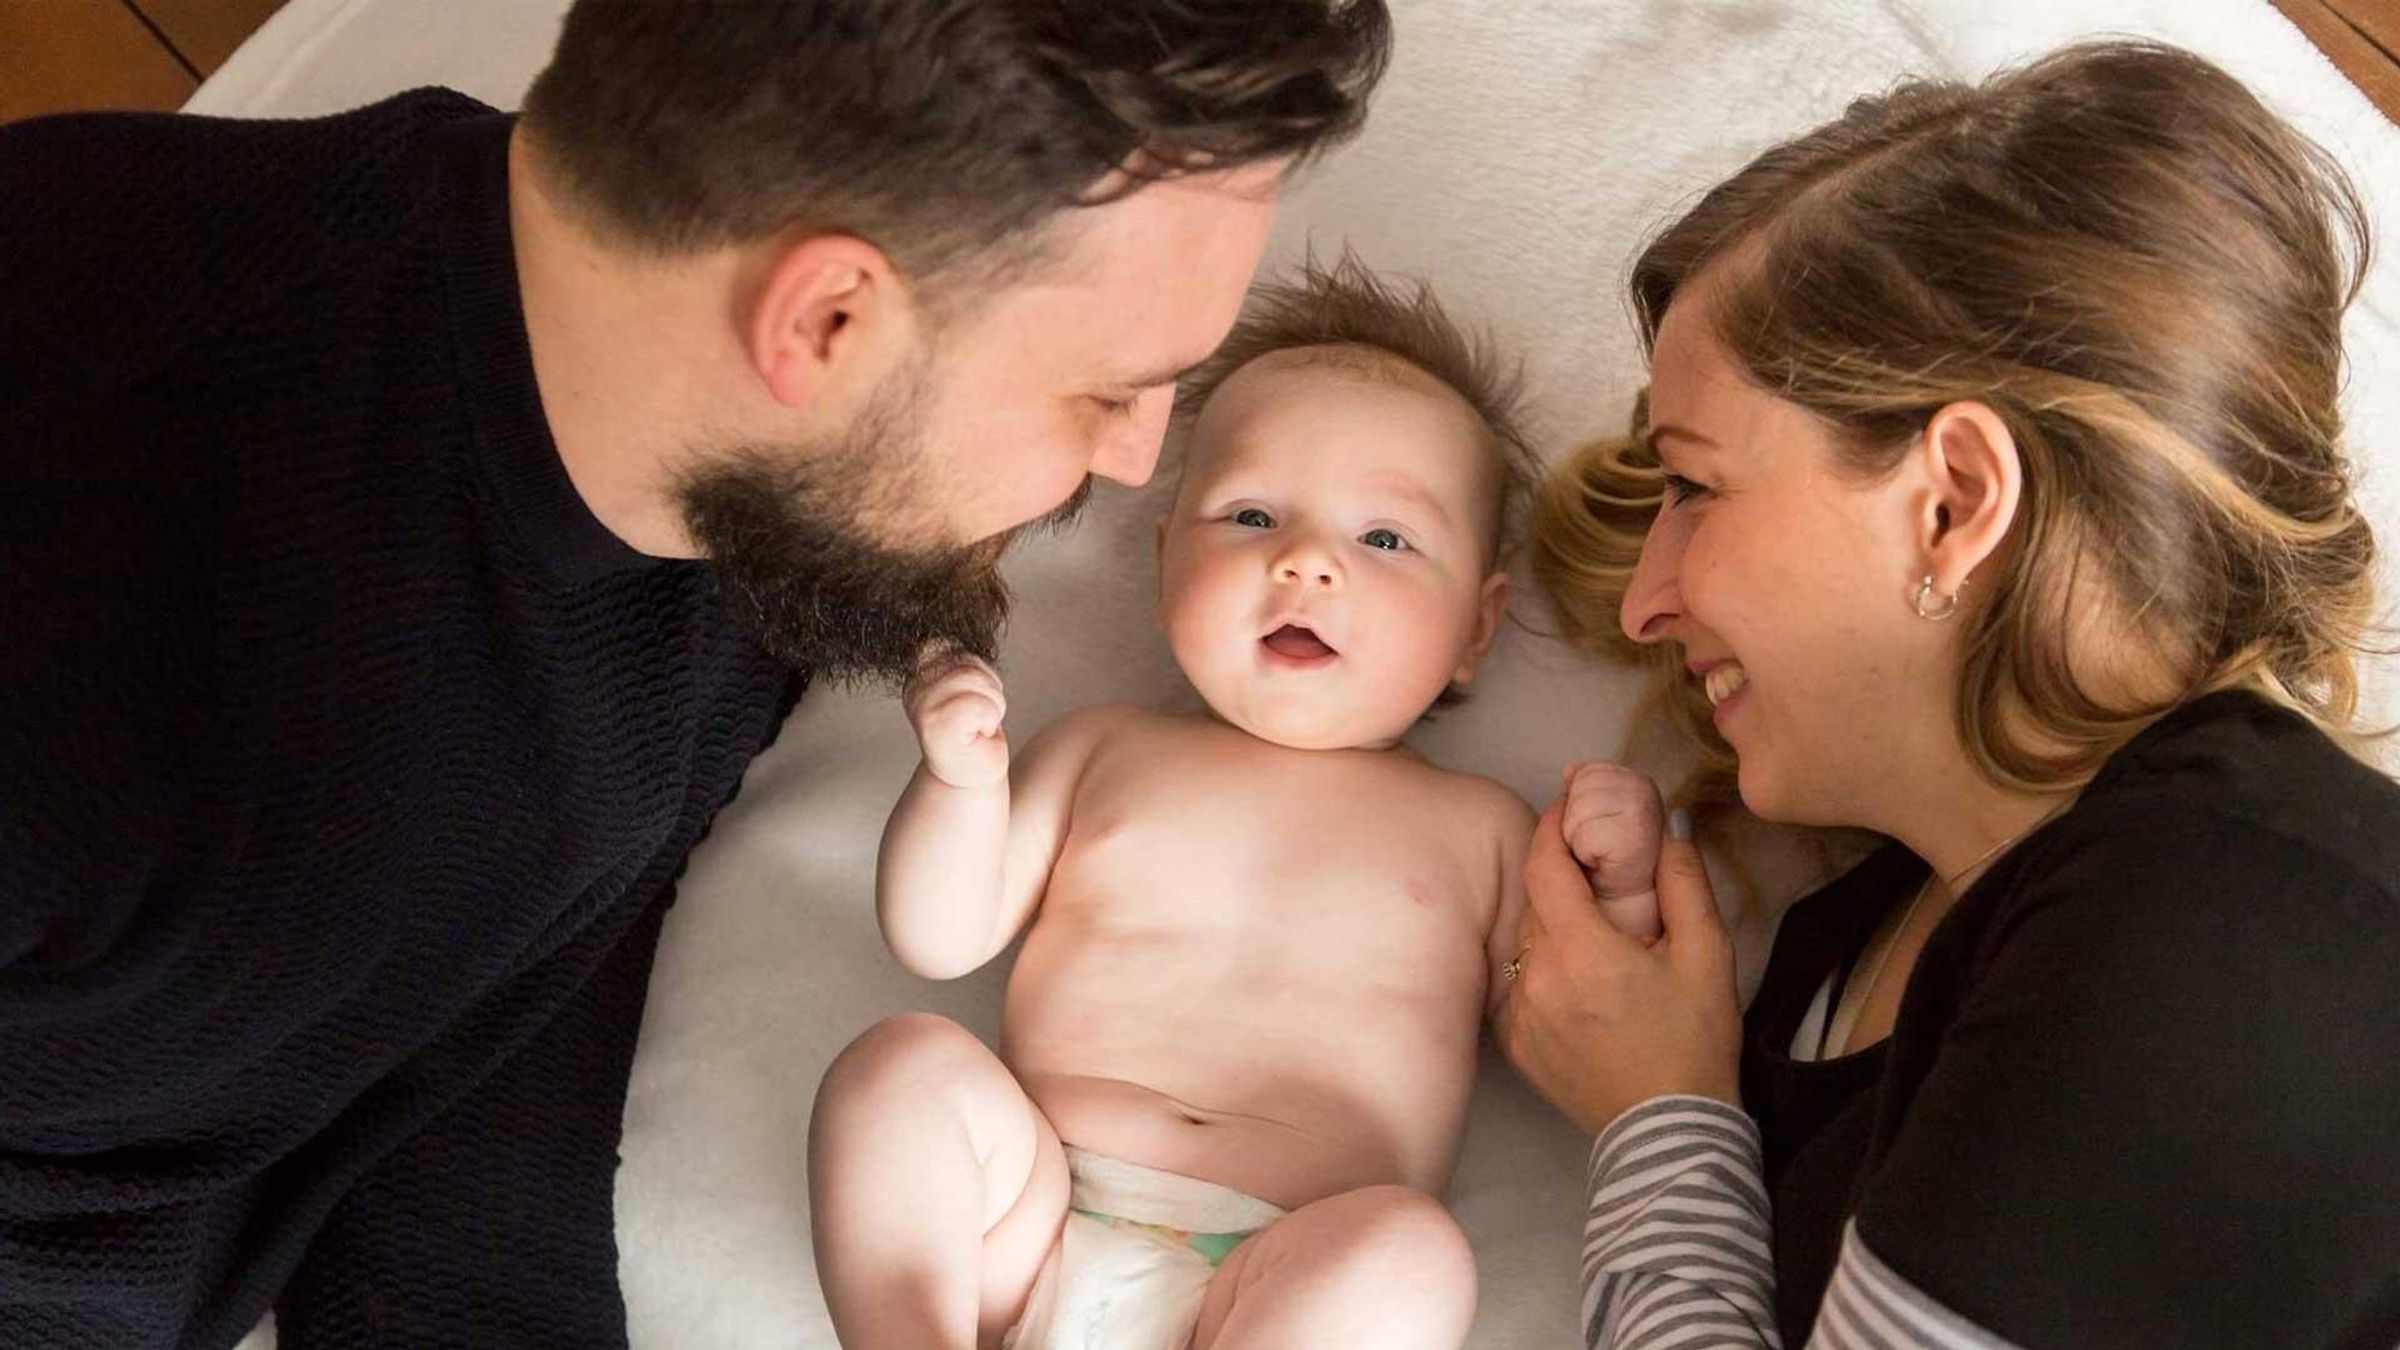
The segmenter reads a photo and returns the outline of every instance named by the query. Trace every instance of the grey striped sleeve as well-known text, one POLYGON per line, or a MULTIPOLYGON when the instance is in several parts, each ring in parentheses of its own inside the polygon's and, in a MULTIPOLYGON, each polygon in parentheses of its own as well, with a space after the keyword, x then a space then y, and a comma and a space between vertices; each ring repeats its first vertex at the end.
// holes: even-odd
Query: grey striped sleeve
POLYGON ((1747 1114, 1724 1102, 1696 1096, 1666 1096, 1642 1103, 1610 1123, 1593 1146, 1583 1260, 1585 1342, 1592 1348, 1779 1347, 1773 1303, 1771 1233, 1758 1130, 1747 1114))
POLYGON ((1812 1350, 1966 1350, 2013 1350, 2012 1344, 1951 1311, 1891 1269, 1866 1246, 1853 1221, 1846 1225, 1837 1265, 1810 1338, 1812 1350))
MULTIPOLYGON (((1591 1350, 1778 1350, 1770 1219, 1757 1126, 1745 1113, 1727 1103, 1697 1096, 1666 1096, 1645 1101, 1608 1125, 1593 1147, 1582 1265, 1584 1339, 1591 1350)), ((1837 1266, 1809 1340, 1809 1350, 2011 1350, 2010 1343, 1952 1312, 1898 1274, 1868 1249, 1853 1223, 1846 1226, 1837 1266)))

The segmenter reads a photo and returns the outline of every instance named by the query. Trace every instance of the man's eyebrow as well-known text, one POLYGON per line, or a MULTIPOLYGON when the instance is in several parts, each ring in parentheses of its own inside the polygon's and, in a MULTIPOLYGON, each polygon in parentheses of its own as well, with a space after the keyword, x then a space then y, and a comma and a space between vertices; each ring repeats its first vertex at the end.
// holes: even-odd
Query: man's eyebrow
POLYGON ((1112 379, 1112 387, 1137 390, 1147 390, 1178 382, 1202 364, 1204 358, 1112 379))

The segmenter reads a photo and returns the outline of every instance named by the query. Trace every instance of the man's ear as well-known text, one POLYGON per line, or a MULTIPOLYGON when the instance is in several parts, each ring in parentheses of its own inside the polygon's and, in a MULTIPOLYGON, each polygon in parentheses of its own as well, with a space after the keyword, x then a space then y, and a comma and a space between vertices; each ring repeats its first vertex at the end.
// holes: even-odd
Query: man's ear
POLYGON ((1988 404, 1968 401, 1945 405, 1931 417, 1917 451, 1928 489, 1916 509, 1916 543, 1933 576, 1936 595, 1953 595, 2000 549, 2014 523, 2023 488, 2023 468, 2019 450, 2005 421, 1988 404))
POLYGON ((1476 624, 1472 640, 1452 678, 1452 685, 1463 687, 1471 683, 1496 638, 1511 596, 1512 581, 1505 569, 1498 569, 1486 579, 1479 597, 1476 624))
POLYGON ((886 254, 868 242, 846 234, 807 235, 788 245, 766 274, 749 314, 748 349, 751 362, 772 396, 787 407, 798 408, 823 397, 829 385, 836 384, 878 344, 890 342, 911 320, 907 294, 886 254))

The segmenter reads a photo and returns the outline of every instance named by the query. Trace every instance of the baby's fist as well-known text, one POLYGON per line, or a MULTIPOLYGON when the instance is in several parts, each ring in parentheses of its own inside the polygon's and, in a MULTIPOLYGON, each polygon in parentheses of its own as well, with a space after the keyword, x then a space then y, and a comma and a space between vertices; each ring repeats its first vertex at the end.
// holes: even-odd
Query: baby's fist
POLYGON ((1007 778, 1010 751, 1002 726, 1006 704, 1001 678, 988 663, 968 653, 945 650, 927 654, 903 691, 904 705, 928 769, 942 782, 958 788, 984 788, 1007 778))
POLYGON ((1661 932, 1656 900, 1656 875, 1662 847, 1665 807, 1657 787, 1646 774, 1618 765, 1593 761, 1568 768, 1562 828, 1569 850, 1591 877, 1601 909, 1613 925, 1646 942, 1661 932))

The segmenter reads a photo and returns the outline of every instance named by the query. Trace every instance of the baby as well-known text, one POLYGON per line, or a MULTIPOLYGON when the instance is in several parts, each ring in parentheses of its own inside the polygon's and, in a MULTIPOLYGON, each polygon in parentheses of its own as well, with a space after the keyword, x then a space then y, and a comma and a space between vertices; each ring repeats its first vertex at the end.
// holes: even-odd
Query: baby
POLYGON ((1500 784, 1433 765, 1401 741, 1423 714, 1472 680, 1510 598, 1501 541, 1531 464, 1490 361, 1424 294, 1403 299, 1349 260, 1266 292, 1185 397, 1196 408, 1182 481, 1158 533, 1161 626, 1207 717, 1100 706, 1063 716, 1014 758, 1002 730, 1003 688, 991 668, 967 658, 929 664, 906 698, 924 760, 891 817, 879 855, 878 914, 890 948, 912 972, 945 979, 979 968, 1031 924, 1005 994, 999 1056, 957 1025, 925 1014, 892 1018, 865 1032, 830 1067, 818 1096, 809 1155, 817 1262, 836 1327, 846 1347, 963 1347, 1459 1346, 1473 1313, 1476 1275, 1464 1237, 1438 1201, 1454 1167, 1477 1061, 1478 1030, 1512 971, 1531 810, 1500 784))

